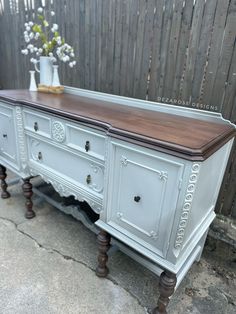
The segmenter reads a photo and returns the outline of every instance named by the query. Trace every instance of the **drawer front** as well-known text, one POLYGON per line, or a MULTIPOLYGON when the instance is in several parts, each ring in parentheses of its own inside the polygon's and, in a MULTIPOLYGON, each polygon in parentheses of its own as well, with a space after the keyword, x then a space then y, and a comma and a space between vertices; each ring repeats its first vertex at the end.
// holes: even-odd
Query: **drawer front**
POLYGON ((11 163, 14 165, 18 164, 17 163, 17 150, 16 133, 14 119, 14 113, 13 109, 9 106, 0 103, 0 154, 6 161, 11 163))
POLYGON ((68 124, 67 127, 67 135, 68 133, 67 142, 68 146, 90 155, 91 155, 99 159, 104 160, 105 150, 105 136, 103 135, 99 132, 93 132, 93 130, 75 125, 68 124))
POLYGON ((114 170, 112 182, 112 191, 109 192, 113 197, 108 205, 110 211, 107 218, 107 222, 113 227, 152 251, 164 257, 167 251, 174 216, 179 192, 179 186, 183 171, 183 165, 167 159, 160 158, 146 154, 142 151, 138 152, 137 150, 116 146, 114 158, 114 170))
POLYGON ((25 129, 42 136, 50 138, 51 136, 51 119, 45 115, 40 113, 39 111, 35 112, 29 111, 31 110, 24 109, 23 112, 24 119, 24 123, 25 129))
POLYGON ((72 152, 56 147, 52 144, 32 138, 28 136, 27 139, 28 146, 29 156, 30 161, 37 164, 38 167, 42 167, 58 175, 71 182, 75 185, 80 185, 83 189, 101 196, 103 192, 104 182, 104 171, 103 166, 87 159, 72 152))

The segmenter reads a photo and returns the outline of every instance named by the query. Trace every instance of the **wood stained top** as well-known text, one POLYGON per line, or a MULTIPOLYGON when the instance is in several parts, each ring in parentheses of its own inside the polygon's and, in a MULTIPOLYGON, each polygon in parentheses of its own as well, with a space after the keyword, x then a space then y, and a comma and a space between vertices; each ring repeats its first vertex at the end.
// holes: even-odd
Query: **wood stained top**
POLYGON ((192 160, 204 160, 235 135, 235 129, 229 122, 221 123, 209 122, 196 119, 142 109, 131 107, 121 105, 70 94, 63 94, 59 95, 34 92, 30 92, 27 90, 4 90, 0 92, 0 99, 22 104, 56 114, 79 121, 83 122, 92 127, 97 127, 105 130, 111 136, 123 139, 148 147, 187 159, 192 160))

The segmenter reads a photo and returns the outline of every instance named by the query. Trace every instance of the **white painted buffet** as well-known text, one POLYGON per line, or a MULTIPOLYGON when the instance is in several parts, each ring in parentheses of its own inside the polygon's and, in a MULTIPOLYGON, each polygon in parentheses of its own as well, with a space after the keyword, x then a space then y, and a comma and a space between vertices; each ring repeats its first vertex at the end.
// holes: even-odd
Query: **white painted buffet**
POLYGON ((133 99, 66 87, 64 95, 52 95, 20 90, 10 90, 0 91, 0 174, 3 198, 9 197, 6 181, 6 167, 24 179, 23 190, 26 200, 26 218, 33 218, 35 214, 32 207, 32 186, 29 179, 33 176, 40 175, 46 182, 50 182, 58 193, 63 196, 73 195, 76 199, 87 202, 100 217, 96 224, 102 229, 98 236, 99 251, 97 275, 103 277, 108 273, 107 262, 111 236, 126 253, 144 264, 158 275, 162 272, 160 279, 160 295, 157 306, 152 313, 165 313, 169 298, 186 273, 193 263, 200 258, 209 226, 215 216, 214 209, 235 134, 235 127, 228 121, 224 120, 220 114, 207 112, 133 99))

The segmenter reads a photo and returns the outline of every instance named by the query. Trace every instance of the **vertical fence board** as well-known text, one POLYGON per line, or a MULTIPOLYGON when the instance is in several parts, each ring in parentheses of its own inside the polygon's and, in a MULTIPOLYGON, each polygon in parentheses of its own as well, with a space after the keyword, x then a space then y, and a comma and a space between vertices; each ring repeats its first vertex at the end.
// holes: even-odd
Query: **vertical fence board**
POLYGON ((176 64, 177 52, 178 48, 179 36, 181 25, 181 20, 183 8, 183 1, 177 0, 174 3, 175 6, 174 9, 170 34, 169 45, 167 53, 167 62, 165 74, 164 89, 163 95, 167 97, 172 94, 173 85, 175 72, 176 64))
POLYGON ((217 70, 220 52, 221 51, 222 41, 227 14, 229 4, 229 0, 222 1, 218 0, 217 5, 213 29, 212 38, 210 46, 210 51, 208 60, 208 64, 206 68, 206 73, 204 90, 203 95, 204 102, 208 104, 212 103, 211 97, 212 95, 213 86, 217 70))
POLYGON ((148 93, 149 99, 155 101, 157 98, 157 93, 159 85, 160 77, 160 68, 161 66, 160 61, 161 39, 161 34, 162 22, 163 14, 164 0, 159 1, 157 0, 155 4, 156 4, 155 15, 154 13, 153 34, 153 38, 151 55, 150 68, 150 77, 149 88, 148 93))
POLYGON ((191 29, 189 43, 187 52, 186 67, 186 68, 183 85, 183 92, 182 96, 184 100, 188 100, 192 98, 191 92, 192 86, 192 82, 194 75, 194 65, 196 61, 197 51, 197 49, 199 42, 201 26, 202 19, 205 2, 201 0, 196 0, 194 9, 193 14, 191 29))

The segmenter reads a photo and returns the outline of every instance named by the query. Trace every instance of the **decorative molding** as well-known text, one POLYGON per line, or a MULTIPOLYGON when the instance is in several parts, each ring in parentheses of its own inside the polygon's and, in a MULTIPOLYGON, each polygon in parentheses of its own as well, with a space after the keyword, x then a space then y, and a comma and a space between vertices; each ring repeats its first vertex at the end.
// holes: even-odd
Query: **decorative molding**
POLYGON ((120 161, 122 165, 123 166, 127 166, 128 162, 128 159, 124 156, 122 156, 120 160, 120 161))
POLYGON ((23 120, 22 111, 21 107, 17 106, 16 107, 16 119, 17 129, 18 143, 20 162, 22 170, 27 170, 27 152, 25 140, 24 131, 24 127, 23 120))
POLYGON ((168 173, 164 171, 162 171, 159 173, 159 177, 161 181, 162 180, 166 181, 168 178, 168 173))
POLYGON ((65 138, 66 138, 66 134, 64 125, 61 122, 57 121, 53 121, 52 124, 51 128, 52 136, 53 139, 60 143, 64 142, 65 138))
MULTIPOLYGON (((92 177, 92 183, 88 185, 90 189, 91 188, 94 191, 98 193, 102 193, 104 186, 103 180, 102 179, 102 183, 100 187, 97 183, 93 183, 93 175, 92 177)), ((104 172, 103 168, 99 166, 94 164, 90 164, 90 168, 91 167, 94 174, 100 176, 104 177, 104 172)))
POLYGON ((150 237, 154 239, 157 239, 158 237, 158 236, 157 232, 153 231, 150 231, 150 237))
POLYGON ((184 239, 185 231, 187 224, 189 216, 189 215, 192 205, 193 198, 195 190, 196 183, 198 178, 198 174, 200 169, 200 164, 196 163, 195 162, 192 166, 186 193, 184 202, 180 219, 176 236, 174 248, 175 248, 175 254, 177 257, 179 253, 184 239))
POLYGON ((67 197, 72 196, 77 200, 83 202, 81 201, 86 201, 94 211, 98 214, 103 210, 102 205, 92 200, 88 197, 83 196, 78 193, 77 193, 71 188, 70 188, 61 182, 60 178, 58 178, 58 180, 54 178, 52 178, 44 173, 40 172, 40 170, 39 169, 35 169, 30 167, 29 171, 32 176, 36 176, 39 175, 46 182, 52 185, 55 190, 62 196, 67 197))

